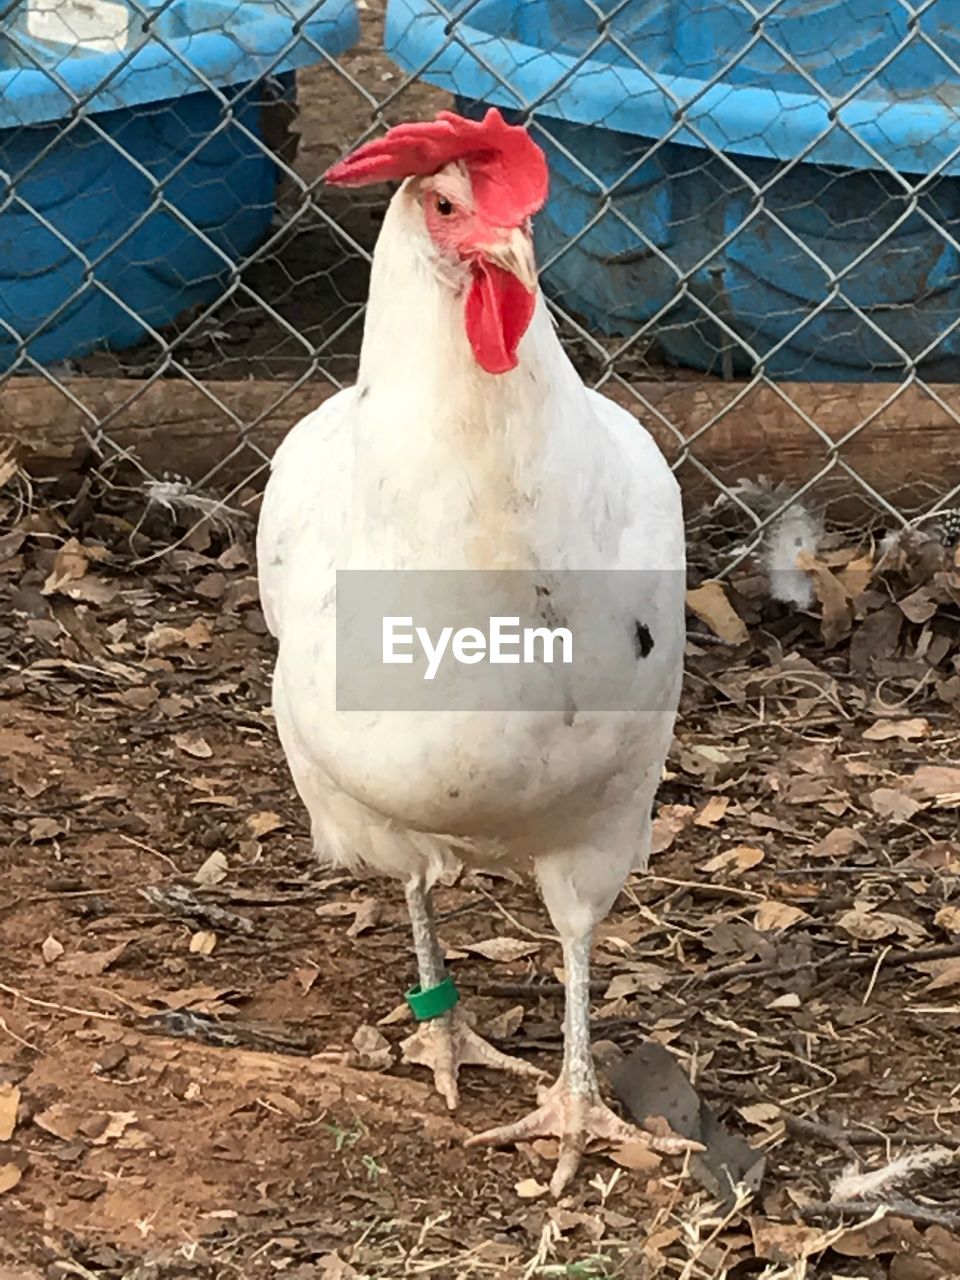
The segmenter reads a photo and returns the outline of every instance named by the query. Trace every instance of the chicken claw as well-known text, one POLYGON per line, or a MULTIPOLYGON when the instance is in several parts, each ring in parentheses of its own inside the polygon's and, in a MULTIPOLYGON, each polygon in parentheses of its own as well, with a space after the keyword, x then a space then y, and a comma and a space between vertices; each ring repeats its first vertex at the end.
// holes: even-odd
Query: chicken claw
POLYGON ((659 1137, 638 1128, 621 1119, 603 1102, 598 1093, 574 1093, 562 1076, 554 1085, 540 1091, 538 1108, 517 1122, 498 1127, 470 1137, 465 1146, 499 1146, 544 1137, 557 1137, 560 1141, 558 1161, 550 1183, 551 1193, 557 1198, 576 1174, 582 1154, 591 1138, 613 1143, 640 1142, 656 1152, 678 1154, 689 1149, 701 1149, 699 1145, 678 1137, 659 1137))
POLYGON ((480 1066, 524 1076, 541 1078, 545 1073, 525 1060, 502 1053, 472 1029, 459 1009, 455 1008, 437 1018, 421 1023, 415 1033, 401 1043, 403 1062, 427 1066, 433 1070, 435 1085, 450 1110, 455 1110, 459 1102, 458 1079, 459 1068, 466 1065, 480 1066))

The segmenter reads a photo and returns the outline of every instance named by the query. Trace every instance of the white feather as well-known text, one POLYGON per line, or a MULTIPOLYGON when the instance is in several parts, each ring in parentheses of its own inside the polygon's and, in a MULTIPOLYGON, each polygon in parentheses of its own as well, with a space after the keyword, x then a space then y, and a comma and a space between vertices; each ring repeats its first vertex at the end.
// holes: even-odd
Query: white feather
MULTIPOLYGON (((336 862, 405 877, 421 869, 431 881, 456 861, 534 866, 555 925, 562 934, 587 928, 608 910, 631 866, 646 864, 651 806, 670 740, 680 684, 684 638, 684 546, 679 490, 653 439, 624 410, 584 387, 566 356, 542 298, 511 373, 492 377, 477 366, 466 339, 459 288, 439 271, 408 183, 392 200, 375 252, 358 386, 339 393, 295 427, 277 452, 263 505, 258 540, 261 590, 267 623, 280 642, 273 694, 277 725, 297 787, 310 812, 317 851, 336 862), (652 569, 640 599, 608 598, 604 608, 626 628, 642 618, 655 637, 652 654, 633 667, 659 711, 577 714, 569 725, 561 714, 521 709, 509 712, 345 712, 336 710, 334 584, 336 569, 652 569)), ((587 609, 575 592, 563 603, 568 616, 587 609)))

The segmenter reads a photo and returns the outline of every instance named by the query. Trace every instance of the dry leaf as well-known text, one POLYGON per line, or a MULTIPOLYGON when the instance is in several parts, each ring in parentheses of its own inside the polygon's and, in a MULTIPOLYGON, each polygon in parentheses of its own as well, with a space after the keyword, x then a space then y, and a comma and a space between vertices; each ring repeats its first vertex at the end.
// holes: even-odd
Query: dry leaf
POLYGON ((76 976, 87 977, 93 977, 101 975, 123 955, 128 943, 125 941, 103 951, 78 953, 65 959, 61 967, 67 972, 76 976))
POLYGON ((838 827, 833 829, 809 851, 811 857, 829 857, 844 858, 848 857, 858 848, 866 847, 866 842, 860 833, 853 828, 845 827, 838 827))
POLYGON ((539 953, 541 943, 534 941, 526 941, 511 937, 495 937, 475 943, 463 943, 463 949, 495 962, 510 962, 539 953))
POLYGON ((53 935, 49 935, 41 945, 41 955, 46 964, 52 964, 62 957, 65 949, 61 943, 53 935))
POLYGON ((183 648, 195 649, 204 647, 212 642, 213 634, 211 623, 199 619, 185 628, 180 628, 168 625, 157 624, 147 636, 144 642, 145 651, 149 654, 162 653, 172 649, 183 648))
POLYGON ((809 573, 813 579, 814 590, 821 605, 821 633, 826 647, 833 647, 851 631, 853 613, 848 592, 838 577, 821 561, 808 551, 801 549, 796 558, 797 567, 809 573))
POLYGON ((699 587, 687 592, 686 602, 689 610, 709 627, 716 636, 727 644, 740 645, 748 639, 747 627, 737 614, 730 603, 723 584, 714 580, 708 580, 699 587))
POLYGON ((694 819, 694 825, 698 827, 709 828, 714 826, 723 819, 730 805, 730 800, 727 796, 719 795, 712 795, 694 819))
POLYGON ((517 1005, 492 1018, 485 1024, 484 1032, 489 1038, 503 1040, 507 1039, 517 1031, 522 1023, 525 1012, 525 1006, 517 1005))
POLYGON ((390 1012, 379 1019, 378 1018, 377 1026, 389 1025, 393 1025, 409 1021, 412 1017, 412 1012, 408 1004, 404 1001, 397 1005, 390 1012))
POLYGON ((259 838, 284 826, 284 821, 277 813, 270 811, 261 811, 248 816, 245 823, 254 837, 259 838))
POLYGON ((389 1042, 376 1027, 364 1023, 358 1029, 352 1038, 351 1042, 356 1052, 357 1064, 361 1069, 381 1071, 387 1070, 393 1063, 393 1052, 389 1042))
POLYGON ((190 939, 189 948, 190 953, 206 956, 212 955, 217 943, 217 936, 213 931, 196 931, 190 939))
POLYGON ((911 791, 923 797, 933 799, 938 806, 951 807, 960 804, 960 767, 941 765, 928 765, 919 767, 909 782, 911 791))
POLYGON ((733 871, 741 874, 757 865, 763 860, 765 855, 764 850, 754 846, 746 845, 739 845, 720 852, 701 866, 701 870, 710 873, 716 872, 733 871))
POLYGON ((21 1095, 18 1087, 8 1082, 1 1082, 0 1087, 0 1142, 8 1142, 12 1136, 17 1122, 19 1104, 21 1095))
POLYGON ((874 941, 883 939, 898 933, 911 940, 918 940, 926 936, 926 932, 921 926, 901 915, 877 910, 869 903, 857 901, 852 908, 841 914, 836 924, 858 940, 874 941))
POLYGON ((69 1141, 76 1136, 81 1115, 77 1110, 62 1103, 56 1103, 33 1116, 33 1123, 45 1131, 65 1141, 69 1141))
POLYGON ((628 1141, 619 1144, 608 1153, 610 1158, 615 1164, 628 1169, 645 1173, 653 1173, 659 1168, 662 1162, 661 1156, 655 1152, 643 1141, 628 1141))
POLYGON ((760 1127, 766 1127, 777 1121, 781 1114, 780 1107, 774 1104, 761 1102, 738 1108, 739 1114, 750 1124, 760 1127))
POLYGON ((940 909, 934 917, 934 923, 947 932, 954 933, 960 933, 960 906, 948 905, 940 909))
POLYGON ((356 904, 348 901, 334 901, 323 903, 315 908, 315 914, 321 918, 342 918, 355 915, 356 909, 356 904))
POLYGON ((42 595, 54 594, 69 582, 84 577, 89 566, 88 556, 76 538, 72 538, 57 551, 52 571, 42 587, 42 595))
POLYGON ((78 1132, 84 1134, 96 1146, 102 1146, 123 1136, 125 1131, 138 1120, 135 1112, 116 1112, 110 1111, 103 1113, 97 1113, 81 1121, 77 1127, 78 1132))
POLYGON ((213 749, 205 739, 199 733, 185 732, 174 736, 174 742, 179 749, 189 756, 200 759, 210 759, 213 755, 213 749))
POLYGON ((795 906, 774 900, 768 900, 761 902, 758 906, 754 920, 754 927, 761 932, 768 932, 778 930, 786 930, 802 920, 809 918, 807 912, 795 906))
POLYGON ((614 975, 604 994, 604 1000, 615 1000, 641 993, 656 993, 666 985, 668 974, 661 967, 651 963, 640 963, 635 968, 631 965, 631 971, 614 975))
POLYGON ((864 730, 862 735, 863 739, 870 741, 882 741, 890 739, 897 739, 909 741, 926 737, 930 731, 930 723, 924 717, 904 720, 882 719, 877 721, 864 730))
POLYGON ((14 1188, 20 1181, 22 1177, 22 1171, 15 1163, 5 1163, 0 1165, 0 1195, 14 1188))
POLYGON ((211 887, 219 884, 228 876, 229 866, 226 856, 220 851, 213 851, 193 876, 194 882, 200 885, 211 887))
POLYGON ((877 815, 884 818, 888 818, 897 823, 904 823, 909 821, 923 806, 911 796, 904 792, 889 788, 878 788, 870 793, 869 800, 872 808, 877 815))
POLYGON ((44 816, 32 819, 29 828, 29 840, 33 844, 54 840, 61 835, 65 834, 66 828, 59 819, 44 816))
POLYGON ((520 1198, 527 1199, 537 1198, 547 1193, 549 1189, 548 1185, 539 1182, 533 1178, 528 1178, 520 1181, 515 1184, 515 1192, 520 1198))
POLYGON ((676 837, 690 822, 694 813, 693 805, 668 804, 660 806, 652 825, 651 854, 655 855, 667 851, 673 844, 676 837))
POLYGON ((938 968, 934 976, 924 989, 928 992, 947 989, 956 986, 960 986, 960 957, 942 963, 938 968))
POLYGON ((356 904, 354 920, 346 931, 349 937, 358 937, 363 933, 372 929, 378 924, 381 916, 381 905, 378 899, 372 898, 367 898, 356 904))

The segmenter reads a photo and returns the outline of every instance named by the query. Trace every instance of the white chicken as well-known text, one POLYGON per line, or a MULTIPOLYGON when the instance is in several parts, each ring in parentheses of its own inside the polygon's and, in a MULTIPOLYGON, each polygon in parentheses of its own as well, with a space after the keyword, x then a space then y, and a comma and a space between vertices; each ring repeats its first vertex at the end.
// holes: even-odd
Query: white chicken
MULTIPOLYGON (((552 1188, 556 1195, 571 1180, 590 1137, 616 1141, 640 1136, 601 1101, 590 1045, 589 968, 592 935, 631 872, 648 862, 652 803, 670 741, 681 681, 684 640, 684 539, 678 486, 655 443, 627 412, 583 385, 562 347, 538 287, 530 221, 547 196, 545 156, 528 134, 491 109, 479 123, 444 112, 435 121, 403 124, 357 150, 326 173, 326 182, 347 186, 400 180, 376 242, 357 385, 335 395, 291 430, 275 455, 257 533, 260 588, 267 623, 279 642, 273 697, 277 728, 300 796, 309 811, 316 852, 335 864, 396 877, 404 882, 420 977, 410 1001, 422 1021, 406 1046, 407 1059, 432 1067, 436 1086, 451 1108, 457 1105, 459 1067, 474 1064, 536 1076, 535 1066, 502 1054, 473 1031, 456 1005, 432 919, 431 887, 450 865, 532 870, 563 946, 566 998, 563 1069, 527 1118, 470 1138, 471 1143, 502 1144, 547 1134, 560 1139, 552 1188), (552 573, 551 606, 574 635, 601 619, 610 639, 606 657, 627 679, 629 698, 618 710, 592 710, 572 697, 552 711, 529 702, 518 682, 514 709, 345 710, 338 704, 337 573, 354 569, 406 573, 413 570, 552 573)), ((642 1136, 659 1150, 682 1150, 679 1138, 642 1136)))

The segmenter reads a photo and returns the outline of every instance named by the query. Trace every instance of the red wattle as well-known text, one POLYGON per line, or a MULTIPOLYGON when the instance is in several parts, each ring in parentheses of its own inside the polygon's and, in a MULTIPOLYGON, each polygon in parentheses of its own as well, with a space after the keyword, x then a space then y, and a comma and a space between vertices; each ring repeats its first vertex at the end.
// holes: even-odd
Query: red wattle
POLYGON ((536 298, 513 274, 492 263, 481 259, 473 265, 473 280, 466 299, 465 314, 467 336, 477 361, 486 372, 496 375, 507 372, 518 366, 517 349, 534 313, 536 298))

